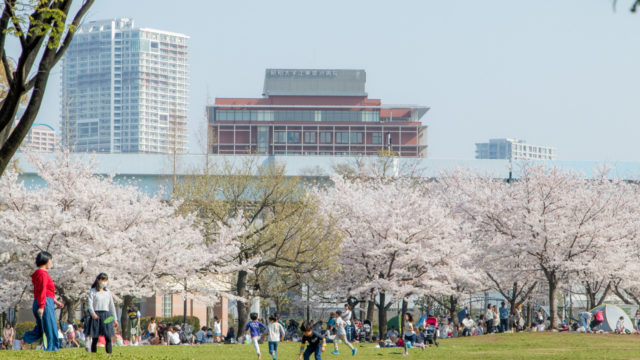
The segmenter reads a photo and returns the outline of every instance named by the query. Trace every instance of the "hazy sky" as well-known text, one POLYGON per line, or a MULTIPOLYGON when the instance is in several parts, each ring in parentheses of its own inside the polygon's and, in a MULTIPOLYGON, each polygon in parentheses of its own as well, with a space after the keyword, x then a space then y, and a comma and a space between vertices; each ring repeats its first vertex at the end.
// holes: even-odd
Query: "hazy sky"
MULTIPOLYGON (((189 96, 190 152, 199 152, 195 134, 204 127, 204 105, 216 97, 260 97, 265 68, 361 68, 367 71, 366 90, 371 98, 380 98, 386 104, 418 104, 432 107, 422 120, 428 127, 429 158, 470 159, 474 157, 475 143, 495 137, 515 137, 537 144, 556 146, 560 160, 640 160, 640 46, 640 14, 634 15, 627 11, 632 0, 619 0, 617 12, 612 11, 612 0, 490 0, 342 1, 139 0, 97 0, 87 19, 94 20, 118 17, 132 17, 138 26, 183 33, 189 35, 190 92, 189 96)), ((57 67, 49 85, 38 121, 59 126, 60 67, 57 67)))

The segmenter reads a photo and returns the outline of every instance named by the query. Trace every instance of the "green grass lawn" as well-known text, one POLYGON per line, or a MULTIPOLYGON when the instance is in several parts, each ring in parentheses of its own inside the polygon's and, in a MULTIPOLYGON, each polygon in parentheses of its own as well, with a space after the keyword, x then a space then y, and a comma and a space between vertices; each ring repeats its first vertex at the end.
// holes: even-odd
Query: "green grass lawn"
MULTIPOLYGON (((419 349, 411 349, 409 359, 573 359, 640 359, 640 335, 607 335, 555 333, 520 333, 441 340, 439 348, 427 348, 424 352, 419 349)), ((205 345, 201 346, 172 346, 114 347, 114 353, 106 358, 103 348, 99 349, 99 355, 90 358, 129 359, 219 359, 240 360, 255 359, 254 348, 249 345, 205 345)), ((86 358, 90 355, 79 349, 66 349, 54 354, 32 350, 0 352, 0 358, 5 359, 19 358, 30 359, 50 358, 55 359, 75 359, 86 358)), ((374 344, 358 344, 358 353, 356 358, 365 359, 402 359, 402 349, 394 348, 376 349, 374 344)), ((293 343, 281 343, 278 359, 296 359, 300 345, 293 343)), ((333 349, 332 344, 328 344, 327 351, 323 355, 323 359, 352 359, 345 346, 341 345, 342 354, 338 355, 329 354, 333 349)), ((263 360, 271 360, 265 343, 262 348, 263 360)))

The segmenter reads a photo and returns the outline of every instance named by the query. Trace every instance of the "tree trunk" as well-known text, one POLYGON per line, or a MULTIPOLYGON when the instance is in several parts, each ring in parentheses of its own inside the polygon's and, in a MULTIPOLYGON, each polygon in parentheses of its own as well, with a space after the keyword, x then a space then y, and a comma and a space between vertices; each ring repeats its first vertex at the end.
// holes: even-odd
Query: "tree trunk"
MULTIPOLYGON (((406 298, 403 298, 402 302, 400 318, 400 329, 404 329, 405 322, 404 318, 404 314, 408 312, 408 302, 406 298)), ((399 330, 399 334, 400 333, 403 331, 399 330)))
POLYGON ((124 340, 130 340, 130 336, 131 332, 129 328, 130 318, 129 320, 128 313, 129 309, 133 302, 134 297, 129 295, 124 295, 123 298, 122 309, 120 321, 120 328, 122 332, 121 334, 124 340))
POLYGON ((530 327, 533 319, 532 308, 531 303, 527 303, 526 312, 526 322, 525 327, 530 327))
MULTIPOLYGON (((50 67, 44 65, 39 67, 39 72, 42 71, 42 76, 38 76, 27 107, 18 124, 6 140, 0 147, 0 176, 5 171, 11 159, 30 130, 39 110, 43 97, 50 71, 50 67)), ((9 113, 5 116, 14 116, 19 105, 19 101, 21 94, 11 94, 10 90, 11 102, 1 108, 9 113)), ((8 97, 5 102, 10 99, 8 97)))
MULTIPOLYGON (((238 317, 238 327, 236 330, 236 338, 242 335, 243 330, 246 325, 248 316, 247 311, 248 313, 247 304, 243 301, 237 301, 238 317)), ((236 288, 238 296, 242 298, 246 298, 246 290, 248 275, 247 271, 241 270, 238 274, 236 288)))
POLYGON ((451 322, 450 327, 452 334, 453 338, 458 336, 457 330, 458 326, 457 327, 458 321, 457 312, 458 302, 458 298, 452 295, 449 299, 449 308, 448 310, 451 316, 451 322))
POLYGON ((367 310, 366 319, 372 324, 373 324, 375 308, 375 301, 373 300, 368 300, 367 305, 367 310))
POLYGON ((387 327, 387 309, 385 305, 386 303, 386 295, 384 292, 380 292, 379 295, 378 311, 378 323, 380 335, 380 339, 386 339, 387 327))
POLYGON ((77 301, 65 301, 65 307, 67 310, 67 317, 68 323, 75 324, 76 318, 76 309, 77 301))
POLYGON ((549 295, 549 303, 550 315, 549 313, 550 321, 550 329, 558 329, 557 318, 557 297, 558 283, 553 274, 548 277, 549 295))
POLYGON ((595 307, 594 305, 596 301, 596 299, 595 301, 596 295, 594 291, 593 292, 589 283, 589 282, 585 282, 585 294, 587 302, 587 309, 591 309, 595 307))

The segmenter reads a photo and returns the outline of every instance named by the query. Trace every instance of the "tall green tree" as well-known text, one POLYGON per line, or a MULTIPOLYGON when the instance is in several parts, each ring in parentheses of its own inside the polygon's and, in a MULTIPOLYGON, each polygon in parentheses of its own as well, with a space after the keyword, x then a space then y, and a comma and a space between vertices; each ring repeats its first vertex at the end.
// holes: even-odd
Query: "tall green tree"
POLYGON ((74 0, 4 0, 0 23, 0 60, 6 81, 4 88, 0 93, 0 174, 4 172, 13 156, 28 133, 40 109, 51 70, 62 57, 72 41, 75 30, 93 4, 95 0, 82 0, 77 11, 71 12, 74 0), (19 43, 19 51, 15 57, 15 68, 12 67, 7 42, 10 38, 16 38, 19 43), (22 117, 15 119, 23 98, 29 94, 22 117))
MULTIPOLYGON (((231 285, 236 296, 246 299, 256 296, 275 297, 277 292, 292 289, 308 280, 309 274, 334 266, 338 238, 332 226, 321 220, 314 197, 309 195, 298 177, 287 176, 284 167, 274 163, 258 164, 256 158, 249 157, 244 160, 228 161, 219 166, 213 166, 177 182, 174 192, 175 198, 183 200, 182 211, 197 214, 206 239, 215 237, 221 226, 227 226, 239 216, 243 216, 248 230, 241 237, 242 246, 232 261, 240 267, 250 262, 250 268, 239 270, 231 285)), ((238 301, 238 332, 243 332, 248 316, 248 310, 246 302, 238 301)))

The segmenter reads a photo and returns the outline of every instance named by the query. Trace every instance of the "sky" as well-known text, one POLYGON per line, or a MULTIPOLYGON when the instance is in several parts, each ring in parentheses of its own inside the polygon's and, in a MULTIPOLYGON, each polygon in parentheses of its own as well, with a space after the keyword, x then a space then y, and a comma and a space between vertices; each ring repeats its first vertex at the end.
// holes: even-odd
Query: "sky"
MULTIPOLYGON (((435 159, 473 159, 476 143, 503 137, 523 139, 530 143, 557 147, 558 160, 640 161, 640 46, 640 15, 628 12, 632 0, 618 0, 617 11, 613 11, 612 0, 422 0, 411 1, 343 0, 339 1, 263 0, 97 0, 86 19, 97 20, 121 17, 133 18, 137 26, 182 33, 190 36, 189 45, 189 152, 202 153, 201 133, 205 126, 204 107, 218 97, 261 97, 265 68, 355 68, 367 71, 366 90, 371 98, 382 99, 383 104, 416 104, 429 106, 431 110, 421 119, 428 128, 428 157, 435 159)), ((60 69, 58 65, 51 77, 37 121, 60 127, 60 69)))

